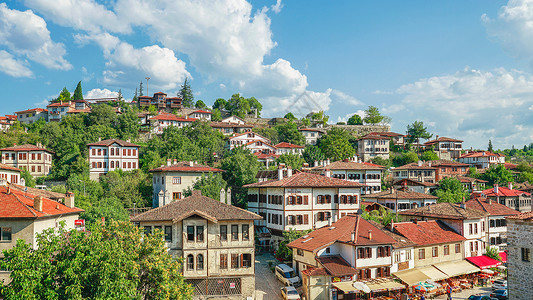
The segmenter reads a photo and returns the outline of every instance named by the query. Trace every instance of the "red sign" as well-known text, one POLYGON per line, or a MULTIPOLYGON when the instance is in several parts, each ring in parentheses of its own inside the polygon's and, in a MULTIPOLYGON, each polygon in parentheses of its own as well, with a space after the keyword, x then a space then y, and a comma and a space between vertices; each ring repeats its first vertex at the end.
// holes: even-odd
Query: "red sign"
POLYGON ((75 226, 85 226, 85 220, 83 219, 79 219, 81 220, 75 220, 74 223, 75 226))

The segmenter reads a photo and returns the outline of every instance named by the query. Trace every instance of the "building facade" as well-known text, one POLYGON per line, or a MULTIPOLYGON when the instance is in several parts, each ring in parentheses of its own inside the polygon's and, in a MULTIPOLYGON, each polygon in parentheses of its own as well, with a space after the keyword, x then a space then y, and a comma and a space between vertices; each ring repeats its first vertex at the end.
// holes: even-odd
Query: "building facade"
POLYGON ((154 106, 157 110, 165 110, 170 111, 182 108, 182 99, 178 97, 167 97, 167 94, 162 92, 156 92, 153 97, 147 96, 139 96, 137 102, 138 107, 142 109, 146 109, 150 106, 154 106))
POLYGON ((285 142, 281 142, 273 146, 276 148, 276 153, 277 155, 288 154, 293 154, 302 155, 304 148, 304 146, 297 145, 285 142))
POLYGON ((16 146, 0 149, 2 152, 2 163, 6 165, 20 169, 25 169, 34 177, 46 176, 50 174, 52 166, 52 158, 53 152, 42 147, 29 144, 16 146))
POLYGON ((47 106, 48 114, 48 121, 51 122, 56 121, 58 122, 62 120, 62 118, 66 116, 70 110, 74 110, 75 106, 74 102, 70 101, 66 102, 58 102, 52 103, 47 106))
POLYGON ((469 165, 453 161, 441 159, 442 160, 424 161, 420 161, 416 163, 412 163, 395 168, 392 173, 394 181, 405 179, 409 179, 423 182, 436 183, 444 178, 462 176, 466 175, 468 172, 469 165))
POLYGON ((498 153, 493 153, 488 151, 470 152, 467 151, 467 153, 461 155, 458 159, 458 161, 479 169, 488 169, 492 165, 505 164, 505 155, 498 153))
POLYGON ((482 194, 491 199, 491 200, 504 205, 512 209, 522 212, 528 212, 532 210, 531 194, 523 191, 513 189, 512 184, 513 183, 509 183, 508 187, 501 187, 496 184, 493 188, 487 189, 482 191, 482 194))
POLYGON ((93 143, 87 144, 88 150, 88 159, 90 167, 90 178, 93 180, 97 180, 104 175, 111 171, 120 169, 124 171, 131 171, 139 168, 139 155, 138 150, 140 146, 127 141, 124 141, 116 139, 108 139, 93 143))
POLYGON ((366 194, 362 196, 363 201, 372 202, 376 202, 390 209, 394 212, 404 211, 437 203, 437 197, 429 194, 422 193, 411 191, 408 187, 403 187, 398 189, 391 187, 390 189, 382 192, 370 194, 366 194))
POLYGON ((189 119, 190 118, 202 120, 211 121, 212 114, 210 111, 202 110, 197 110, 190 113, 188 115, 189 119))
POLYGON ((24 124, 31 124, 37 121, 42 118, 46 121, 48 121, 48 109, 36 108, 35 109, 31 109, 17 112, 15 112, 18 121, 24 124))
POLYGON ((448 160, 455 159, 459 158, 463 149, 462 145, 463 141, 461 140, 451 138, 443 137, 436 136, 436 139, 428 141, 423 144, 425 149, 431 149, 436 152, 440 159, 444 159, 448 160))
POLYGON ((163 112, 151 118, 150 117, 151 134, 161 135, 166 128, 170 126, 175 126, 179 128, 182 128, 191 124, 198 119, 186 117, 186 118, 176 116, 175 114, 163 112))
POLYGON ((324 130, 321 130, 317 128, 302 128, 298 130, 304 135, 304 136, 306 140, 306 144, 316 145, 318 139, 323 135, 324 135, 324 130))
POLYGON ((368 134, 358 139, 358 146, 357 153, 359 157, 362 161, 367 162, 377 157, 385 159, 389 159, 390 143, 390 137, 377 135, 373 134, 368 134))
POLYGON ((507 218, 508 224, 508 253, 507 257, 508 269, 508 291, 509 299, 528 300, 533 298, 533 291, 531 288, 531 280, 533 277, 533 260, 532 256, 533 248, 533 212, 528 212, 517 215, 511 216, 507 218))

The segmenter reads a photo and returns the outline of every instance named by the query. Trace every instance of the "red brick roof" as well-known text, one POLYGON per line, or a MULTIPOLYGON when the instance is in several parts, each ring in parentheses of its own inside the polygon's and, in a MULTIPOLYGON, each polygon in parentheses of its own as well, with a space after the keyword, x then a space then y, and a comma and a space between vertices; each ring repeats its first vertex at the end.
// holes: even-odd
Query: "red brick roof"
POLYGON ((151 120, 155 120, 174 121, 189 122, 193 122, 197 120, 196 118, 185 118, 179 117, 173 114, 169 113, 162 113, 158 115, 151 118, 149 119, 151 120))
POLYGON ((476 198, 465 202, 466 207, 483 211, 488 213, 492 216, 498 216, 515 215, 520 213, 520 212, 510 208, 495 201, 491 201, 491 204, 486 200, 478 199, 480 198, 476 198))
POLYGON ((494 153, 487 151, 480 151, 478 152, 474 152, 466 153, 460 156, 460 158, 473 157, 480 157, 491 156, 502 157, 505 155, 498 153, 494 153))
POLYGON ((54 103, 47 105, 47 107, 67 107, 71 106, 71 103, 67 102, 58 102, 54 103))
POLYGON ((457 162, 448 160, 433 160, 431 161, 426 161, 422 162, 420 167, 418 162, 407 164, 396 168, 393 170, 399 170, 420 169, 435 169, 441 167, 447 166, 456 167, 469 167, 469 165, 464 163, 457 162))
POLYGON ((252 125, 244 124, 233 123, 223 122, 211 122, 210 125, 211 127, 216 128, 253 128, 253 126, 252 125))
POLYGON ((418 221, 416 224, 412 222, 394 223, 394 232, 398 233, 405 237, 419 246, 457 242, 466 240, 467 239, 454 231, 442 222, 433 220, 434 221, 418 221))
POLYGON ((324 268, 331 276, 339 277, 349 275, 355 275, 358 271, 349 264, 342 256, 338 255, 330 256, 317 257, 316 259, 324 268))
POLYGON ((435 144, 439 142, 464 142, 464 141, 456 139, 444 137, 440 137, 437 139, 431 140, 424 143, 424 145, 430 145, 435 144))
POLYGON ((368 134, 371 135, 377 135, 387 137, 394 137, 403 136, 405 135, 397 133, 391 132, 372 132, 368 134))
POLYGON ((314 128, 300 128, 299 131, 307 131, 318 132, 323 133, 323 130, 318 129, 314 128))
POLYGON ((23 111, 15 112, 16 114, 20 114, 34 112, 46 112, 49 110, 40 108, 35 108, 33 109, 25 110, 23 111))
POLYGON ((88 145, 86 146, 109 146, 115 143, 119 144, 120 146, 127 147, 141 147, 138 145, 134 144, 130 142, 117 139, 108 139, 93 143, 86 144, 88 145))
POLYGON ((438 184, 429 182, 423 182, 411 179, 406 178, 398 180, 392 184, 395 186, 398 185, 403 185, 404 183, 408 186, 435 186, 438 184))
POLYGON ((191 162, 187 161, 183 161, 175 163, 169 166, 165 165, 151 170, 148 172, 224 172, 223 170, 200 164, 193 162, 191 167, 191 162))
POLYGON ((329 276, 329 275, 325 268, 318 268, 310 267, 306 269, 301 271, 304 275, 309 276, 329 276))
POLYGON ((273 145, 277 148, 299 148, 303 149, 305 147, 303 146, 297 145, 285 142, 280 142, 282 143, 279 143, 275 145, 273 145))
POLYGON ((488 183, 488 181, 483 180, 475 178, 462 176, 457 176, 456 178, 462 183, 473 183, 477 182, 482 183, 488 183))
POLYGON ((323 187, 363 187, 367 185, 340 179, 332 178, 320 175, 304 172, 302 172, 281 180, 271 180, 263 182, 258 183, 254 183, 242 186, 246 188, 255 187, 316 187, 314 188, 323 187))
POLYGON ((161 94, 168 95, 166 93, 162 92, 157 92, 155 93, 154 94, 154 95, 161 94))
POLYGON ((375 134, 370 133, 368 134, 363 136, 358 139, 359 140, 387 140, 391 138, 388 136, 375 135, 375 134))
POLYGON ((489 197, 494 197, 498 196, 503 197, 517 197, 521 195, 531 196, 530 195, 530 194, 526 192, 518 190, 512 189, 510 189, 506 187, 498 187, 498 193, 495 193, 494 188, 487 189, 483 191, 483 195, 484 194, 489 197))
POLYGON ((1 164, 0 162, 0 169, 9 170, 15 171, 22 172, 22 170, 15 167, 4 164, 1 164))
MULTIPOLYGON (((259 152, 254 152, 253 154, 259 159, 276 158, 278 158, 280 155, 270 153, 268 154, 263 153, 259 152)), ((276 173, 277 175, 277 172, 276 173)))
POLYGON ((35 195, 25 192, 13 189, 9 189, 9 193, 7 187, 1 185, 0 190, 0 219, 16 219, 21 218, 28 219, 33 219, 61 215, 78 214, 84 210, 74 207, 75 208, 70 208, 56 201, 51 200, 47 198, 42 198, 42 211, 38 211, 33 207, 35 195))
POLYGON ((44 148, 39 147, 35 145, 29 144, 25 144, 23 145, 16 145, 12 147, 4 148, 0 149, 0 151, 44 151, 51 153, 55 153, 52 151, 48 150, 44 148))
POLYGON ((295 240, 287 245, 288 247, 315 252, 323 248, 336 242, 354 245, 373 245, 392 244, 396 241, 382 231, 371 224, 360 216, 352 214, 350 214, 341 218, 330 226, 326 226, 316 230, 300 238, 295 240), (355 241, 351 241, 352 232, 355 232, 355 241), (372 239, 369 239, 369 231, 372 235, 372 239))
POLYGON ((394 189, 390 188, 392 189, 387 190, 377 193, 366 194, 361 197, 368 199, 374 199, 372 198, 379 199, 437 199, 438 197, 428 194, 411 191, 407 188, 394 189))
POLYGON ((442 202, 408 210, 398 212, 398 214, 410 216, 431 217, 446 219, 464 220, 467 219, 476 219, 483 218, 489 215, 488 213, 467 207, 462 208, 459 204, 454 204, 446 202, 442 202))
POLYGON ((523 213, 520 213, 520 214, 507 217, 507 219, 522 220, 533 220, 533 212, 527 212, 523 213))

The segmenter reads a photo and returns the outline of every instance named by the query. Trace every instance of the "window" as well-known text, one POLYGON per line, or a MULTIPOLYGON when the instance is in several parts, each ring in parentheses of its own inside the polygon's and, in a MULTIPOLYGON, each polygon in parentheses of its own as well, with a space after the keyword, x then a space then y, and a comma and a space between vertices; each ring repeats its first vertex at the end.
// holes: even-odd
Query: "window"
POLYGON ((449 255, 450 253, 449 249, 449 245, 445 245, 444 248, 444 255, 449 255))
POLYGON ((237 241, 239 238, 238 229, 238 225, 231 225, 231 233, 232 239, 233 241, 237 241))
POLYGON ((172 182, 174 184, 181 184, 181 177, 173 177, 172 182))
POLYGON ((231 268, 234 269, 240 268, 239 267, 239 255, 237 254, 231 254, 231 268))
POLYGON ((164 230, 165 234, 165 241, 170 242, 172 242, 172 226, 165 226, 164 230))
POLYGON ((187 226, 187 241, 192 242, 194 242, 194 226, 187 226))
POLYGON ((181 199, 181 192, 173 192, 173 200, 177 200, 181 199))
POLYGON ((221 241, 227 241, 227 225, 220 225, 220 237, 221 241))
POLYGON ((432 257, 437 257, 438 255, 438 247, 432 247, 432 257))
POLYGON ((228 255, 226 254, 220 254, 220 269, 227 269, 228 267, 228 255))
POLYGON ((478 232, 478 224, 476 224, 478 223, 474 224, 474 233, 477 234, 478 232))
POLYGON ((204 227, 202 226, 196 226, 196 241, 199 242, 203 242, 204 240, 204 227))
POLYGON ((197 260, 196 269, 199 270, 203 270, 204 262, 203 256, 202 254, 198 254, 197 256, 197 260))
POLYGON ((400 252, 396 252, 395 255, 395 262, 400 262, 401 258, 401 254, 400 252))
POLYGON ((530 249, 528 248, 521 248, 521 257, 522 261, 526 262, 530 262, 530 249))
POLYGON ((419 249, 419 255, 418 253, 419 259, 425 259, 425 249, 419 249))
POLYGON ((242 267, 245 268, 250 268, 251 266, 251 254, 242 254, 242 267))
POLYGON ((11 241, 12 239, 12 228, 10 227, 1 227, 0 230, 0 240, 3 241, 11 241))
POLYGON ((194 270, 194 256, 191 254, 190 253, 187 257, 187 270, 194 270))
POLYGON ((35 153, 31 153, 31 160, 35 160, 35 153))
POLYGON ((458 243, 456 244, 455 245, 455 253, 460 253, 461 251, 461 245, 462 244, 458 243))
POLYGON ((304 256, 304 253, 302 249, 297 249, 297 255, 300 256, 304 256))
POLYGON ((469 224, 469 234, 472 235, 473 233, 473 224, 469 224))
POLYGON ((411 251, 409 250, 407 251, 406 252, 406 260, 411 260, 411 251))
POLYGON ((249 239, 249 226, 248 224, 244 224, 243 226, 242 224, 242 237, 243 241, 248 241, 249 239))
POLYGON ((151 226, 144 226, 144 233, 147 235, 151 234, 152 230, 151 226))

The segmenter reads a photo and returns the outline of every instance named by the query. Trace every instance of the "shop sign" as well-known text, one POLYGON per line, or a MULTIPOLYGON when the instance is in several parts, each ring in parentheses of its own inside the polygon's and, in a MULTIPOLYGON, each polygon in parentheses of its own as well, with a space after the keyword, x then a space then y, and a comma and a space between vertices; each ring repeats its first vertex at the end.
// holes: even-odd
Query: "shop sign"
POLYGON ((350 275, 346 275, 348 276, 338 277, 332 277, 332 281, 333 283, 340 282, 352 281, 352 276, 350 275))
POLYGON ((230 283, 230 288, 234 289, 235 287, 236 289, 236 284, 234 283, 230 283))

